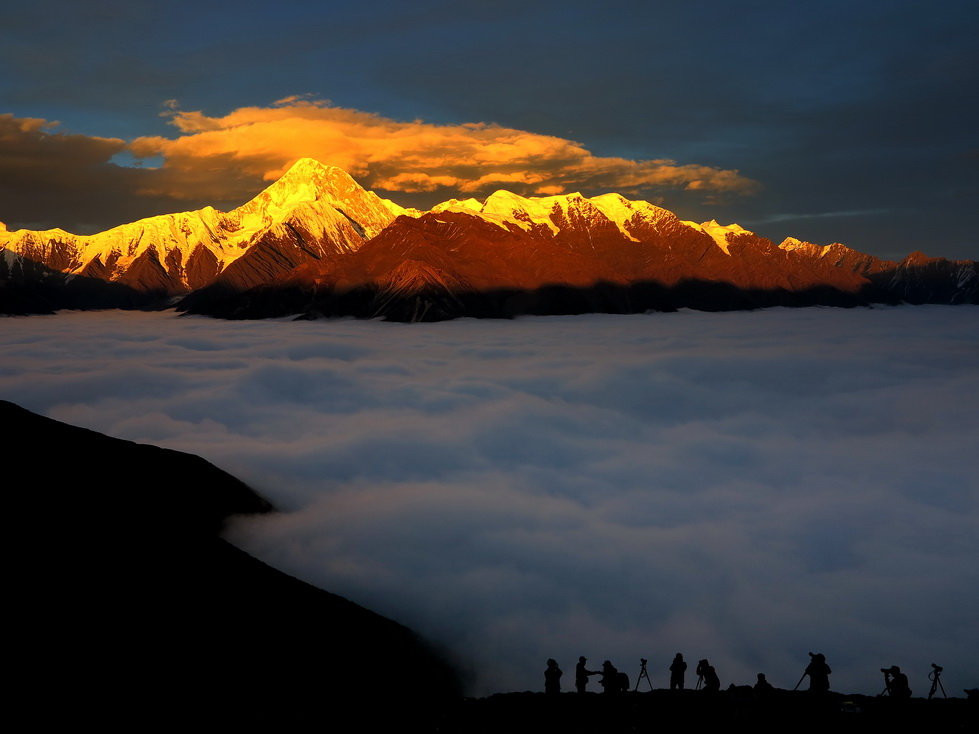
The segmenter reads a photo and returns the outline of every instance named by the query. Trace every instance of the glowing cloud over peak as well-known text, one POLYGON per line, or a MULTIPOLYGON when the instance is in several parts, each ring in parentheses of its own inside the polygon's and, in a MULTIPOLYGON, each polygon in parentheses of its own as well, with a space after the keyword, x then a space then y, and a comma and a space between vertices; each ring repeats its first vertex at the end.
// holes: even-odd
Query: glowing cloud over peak
POLYGON ((180 197, 184 180, 206 178, 217 168, 224 168, 237 177, 258 177, 264 180, 276 180, 295 160, 310 157, 342 168, 357 177, 366 187, 392 191, 462 193, 491 191, 503 184, 525 193, 549 194, 578 189, 621 189, 635 192, 654 189, 675 189, 703 192, 705 196, 753 193, 759 185, 735 171, 696 164, 679 164, 670 159, 642 160, 596 156, 575 141, 483 122, 441 125, 419 121, 401 122, 366 112, 334 106, 326 101, 296 96, 283 98, 270 107, 242 107, 222 116, 209 116, 200 111, 184 111, 171 101, 165 114, 181 134, 173 139, 158 136, 138 138, 129 145, 136 157, 164 156, 165 167, 173 171, 171 196, 180 197))

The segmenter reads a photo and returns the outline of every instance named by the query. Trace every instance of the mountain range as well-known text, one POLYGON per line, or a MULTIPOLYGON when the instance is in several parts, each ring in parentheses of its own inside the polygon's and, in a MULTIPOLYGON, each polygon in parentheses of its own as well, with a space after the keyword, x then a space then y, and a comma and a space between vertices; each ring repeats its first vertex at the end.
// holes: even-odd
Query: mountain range
POLYGON ((689 307, 716 310, 781 305, 856 305, 872 303, 979 303, 979 264, 974 261, 951 261, 914 252, 899 262, 880 259, 837 243, 822 246, 788 237, 778 245, 735 224, 685 222, 665 208, 612 193, 589 198, 577 193, 528 198, 501 189, 485 199, 448 200, 425 212, 405 208, 362 188, 343 170, 305 157, 252 200, 227 213, 211 208, 152 217, 92 235, 75 235, 62 230, 10 231, 0 223, 0 312, 27 313, 65 308, 146 307, 167 304, 189 312, 236 318, 288 315, 350 315, 412 321, 469 316, 505 317, 528 313, 631 312, 689 307))

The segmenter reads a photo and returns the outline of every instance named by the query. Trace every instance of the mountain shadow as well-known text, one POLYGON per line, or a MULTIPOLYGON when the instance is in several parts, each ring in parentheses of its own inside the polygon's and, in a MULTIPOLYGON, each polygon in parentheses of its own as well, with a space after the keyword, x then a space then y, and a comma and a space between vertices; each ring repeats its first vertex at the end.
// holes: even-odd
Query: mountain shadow
POLYGON ((684 280, 670 287, 653 280, 624 284, 601 282, 585 287, 556 284, 532 289, 505 288, 484 290, 447 288, 439 284, 426 284, 412 290, 396 290, 373 284, 343 290, 311 286, 303 283, 287 282, 240 291, 215 287, 201 290, 178 303, 177 310, 229 319, 256 319, 294 315, 300 318, 335 317, 376 318, 402 322, 439 321, 462 317, 507 319, 525 315, 575 315, 591 313, 630 314, 654 311, 668 312, 686 308, 708 311, 748 310, 778 306, 793 307, 818 306, 856 307, 877 303, 896 304, 902 301, 888 291, 871 284, 856 292, 849 292, 826 286, 794 291, 783 289, 744 289, 728 283, 698 280, 684 280))
POLYGON ((197 456, 117 439, 35 415, 10 402, 0 401, 4 490, 8 518, 5 587, 8 639, 5 662, 16 677, 8 699, 34 721, 45 724, 91 723, 112 729, 142 729, 155 723, 252 728, 329 728, 350 715, 368 731, 399 722, 425 729, 437 712, 460 693, 457 674, 443 656, 405 627, 346 600, 277 571, 227 543, 218 535, 230 515, 273 512, 272 506, 244 484, 197 456))
POLYGON ((50 314, 62 309, 81 310, 116 309, 154 309, 166 306, 167 293, 162 290, 138 290, 125 283, 110 282, 96 276, 70 275, 23 256, 4 257, 5 251, 0 250, 0 314, 13 315, 50 314))

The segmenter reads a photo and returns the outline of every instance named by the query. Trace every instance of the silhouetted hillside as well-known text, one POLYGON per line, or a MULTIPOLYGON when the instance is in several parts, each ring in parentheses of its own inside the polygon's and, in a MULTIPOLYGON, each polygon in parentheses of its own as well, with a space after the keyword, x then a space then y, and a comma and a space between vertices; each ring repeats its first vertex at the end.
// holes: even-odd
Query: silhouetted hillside
POLYGON ((157 721, 234 726, 261 722, 276 730, 276 726, 330 728, 342 716, 354 714, 364 727, 427 721, 460 691, 455 673, 445 660, 405 627, 269 567, 218 537, 224 521, 233 514, 270 512, 272 507, 245 485, 197 456, 120 440, 37 416, 11 403, 0 401, 9 567, 5 587, 8 633, 5 660, 16 676, 12 700, 43 723, 95 723, 139 730, 157 721))

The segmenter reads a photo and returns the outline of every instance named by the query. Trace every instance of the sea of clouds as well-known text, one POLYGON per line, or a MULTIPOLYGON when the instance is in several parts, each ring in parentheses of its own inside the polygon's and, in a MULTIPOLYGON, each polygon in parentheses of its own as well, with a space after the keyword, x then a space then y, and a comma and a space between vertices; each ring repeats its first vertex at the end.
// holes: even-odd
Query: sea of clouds
MULTIPOLYGON (((446 648, 470 671, 472 694, 542 688, 546 658, 556 657, 571 689, 575 660, 585 654, 594 669, 608 658, 635 679, 641 657, 648 658, 654 686, 666 686, 671 657, 680 650, 691 664, 708 656, 724 684, 751 683, 762 670, 777 687, 794 687, 812 651, 827 655, 833 689, 876 694, 884 685, 878 668, 896 664, 909 673, 915 694, 926 694, 931 661, 944 665, 950 694, 979 682, 979 308, 940 306, 533 318, 410 325, 346 320, 230 322, 157 313, 76 313, 0 320, 0 396, 43 414, 116 436, 196 453, 243 479, 280 507, 280 515, 236 521, 228 538, 270 564, 403 622, 446 648)), ((379 660, 379 681, 409 675, 396 660, 379 660)), ((111 456, 98 459, 111 472, 111 456)))

